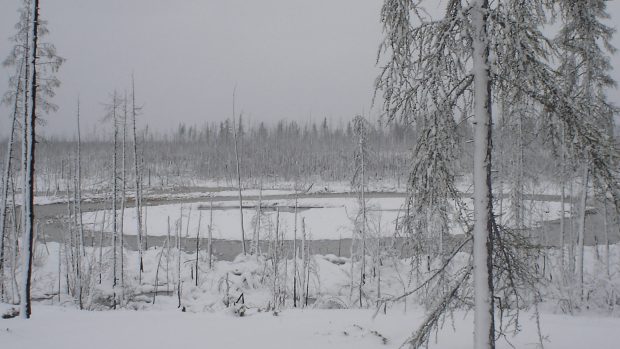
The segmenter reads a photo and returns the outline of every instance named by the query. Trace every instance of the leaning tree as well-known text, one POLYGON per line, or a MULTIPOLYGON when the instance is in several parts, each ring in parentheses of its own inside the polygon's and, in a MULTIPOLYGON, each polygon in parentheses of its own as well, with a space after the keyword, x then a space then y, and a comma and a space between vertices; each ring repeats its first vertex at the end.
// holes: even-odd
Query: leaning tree
POLYGON ((408 230, 414 234, 428 234, 439 236, 445 232, 449 219, 462 224, 467 237, 443 257, 445 261, 422 285, 429 285, 448 271, 450 262, 459 251, 470 247, 471 259, 467 266, 458 269, 447 284, 443 283, 427 319, 407 342, 415 348, 425 345, 432 330, 437 328, 447 310, 474 303, 474 348, 494 348, 497 336, 504 333, 502 327, 496 333, 495 318, 495 298, 503 300, 497 306, 503 311, 522 308, 524 300, 523 288, 534 289, 536 280, 528 256, 535 249, 519 234, 498 225, 494 217, 492 177, 494 169, 492 160, 495 100, 515 100, 519 103, 532 103, 537 111, 539 132, 553 139, 562 128, 578 146, 600 180, 615 197, 617 185, 608 160, 611 149, 603 130, 591 121, 588 104, 578 103, 561 88, 562 78, 553 63, 556 46, 541 32, 556 2, 543 0, 448 0, 441 16, 433 17, 422 7, 423 0, 385 0, 381 13, 385 36, 379 61, 385 63, 375 86, 382 92, 384 113, 389 122, 398 119, 415 124, 420 135, 415 145, 409 180, 409 205, 408 230), (454 164, 463 155, 456 130, 460 123, 473 123, 473 225, 455 183, 457 174, 454 164))

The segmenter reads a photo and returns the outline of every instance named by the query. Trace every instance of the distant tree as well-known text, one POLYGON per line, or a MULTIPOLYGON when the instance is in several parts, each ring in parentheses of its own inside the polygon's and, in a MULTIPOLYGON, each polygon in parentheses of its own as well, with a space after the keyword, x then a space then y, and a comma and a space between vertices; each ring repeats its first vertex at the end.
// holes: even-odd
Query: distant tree
POLYGON ((237 128, 237 136, 240 140, 241 139, 244 137, 245 133, 245 129, 243 121, 243 114, 240 114, 239 116, 239 120, 237 128))
POLYGON ((328 136, 329 134, 329 128, 327 120, 327 118, 325 117, 322 122, 321 127, 321 131, 322 135, 324 138, 328 136))
POLYGON ((268 132, 266 127, 265 126, 264 122, 260 122, 258 130, 258 137, 262 139, 266 139, 268 135, 268 132))

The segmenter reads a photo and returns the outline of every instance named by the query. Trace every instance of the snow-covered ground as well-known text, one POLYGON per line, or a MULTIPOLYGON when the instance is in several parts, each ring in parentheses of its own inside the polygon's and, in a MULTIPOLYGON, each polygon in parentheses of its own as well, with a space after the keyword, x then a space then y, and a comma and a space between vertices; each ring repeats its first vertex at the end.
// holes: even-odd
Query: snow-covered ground
MULTIPOLYGON (((137 251, 125 251, 125 281, 127 298, 121 309, 104 311, 77 311, 74 299, 67 295, 66 265, 57 263, 69 257, 59 243, 38 244, 36 252, 33 295, 35 299, 50 298, 35 302, 32 319, 27 321, 18 319, 0 320, 0 344, 2 348, 70 348, 83 349, 139 347, 150 348, 192 347, 235 348, 398 348, 420 324, 426 312, 409 296, 406 309, 403 303, 391 303, 384 315, 381 311, 373 320, 376 279, 370 279, 366 289, 369 309, 355 309, 356 300, 350 301, 351 260, 331 256, 313 256, 310 263, 309 294, 314 303, 304 310, 292 310, 290 297, 285 308, 276 316, 268 308, 272 298, 271 261, 253 256, 239 257, 234 261, 217 261, 211 271, 207 268, 205 250, 199 254, 199 284, 195 287, 194 272, 195 254, 181 253, 181 303, 187 312, 179 311, 175 290, 178 254, 175 249, 150 248, 144 255, 144 273, 140 284, 137 277, 137 251), (248 311, 241 318, 224 305, 224 299, 236 299, 243 292, 248 311), (152 301, 156 274, 160 294, 152 301), (61 298, 57 297, 60 276, 61 298), (354 309, 327 309, 342 306, 354 309)), ((620 340, 620 319, 611 312, 579 314, 575 316, 561 313, 553 294, 545 294, 548 303, 542 304, 542 331, 547 349, 616 348, 620 340)), ((105 262, 98 264, 99 247, 86 249, 86 280, 85 307, 92 310, 110 309, 105 300, 112 294, 110 248, 104 248, 101 254, 105 262), (102 284, 98 283, 99 268, 102 268, 102 284)), ((473 321, 472 314, 457 310, 438 334, 431 339, 430 348, 471 348, 473 321)), ((383 297, 396 296, 414 287, 417 283, 410 273, 410 261, 389 259, 381 266, 381 293, 383 297)), ((538 348, 538 334, 533 314, 525 311, 520 318, 521 332, 508 338, 515 348, 538 348)), ((586 247, 586 288, 597 289, 601 266, 592 247, 586 247)), ((292 263, 289 255, 288 262, 281 261, 280 279, 289 297, 292 293, 291 285, 292 263)), ((611 261, 620 259, 620 244, 611 247, 611 261)), ((497 348, 513 348, 501 339, 497 348)), ((619 266, 614 264, 611 273, 617 275, 619 266)), ((10 305, 1 305, 0 309, 3 314, 10 305)), ((468 258, 464 253, 459 259, 463 262, 468 258)), ((424 271, 421 280, 429 276, 424 271)), ((545 292, 556 292, 549 288, 545 292)))
MULTIPOLYGON (((209 313, 184 313, 177 310, 135 312, 137 311, 90 312, 47 306, 35 306, 31 320, 0 320, 0 342, 3 348, 90 349, 131 348, 243 348, 296 349, 399 348, 421 321, 423 313, 418 310, 391 309, 386 315, 380 314, 373 319, 373 310, 286 310, 275 316, 271 313, 250 312, 243 319, 224 311, 209 313)), ((620 319, 616 318, 543 314, 542 332, 548 339, 543 346, 548 349, 616 349, 620 340, 620 319)), ((454 317, 454 323, 449 323, 431 340, 430 348, 453 349, 471 348, 472 344, 473 315, 457 312, 454 317)), ((528 314, 524 314, 521 324, 523 330, 515 337, 509 337, 513 347, 504 340, 499 340, 496 348, 538 348, 538 338, 535 323, 528 314)))

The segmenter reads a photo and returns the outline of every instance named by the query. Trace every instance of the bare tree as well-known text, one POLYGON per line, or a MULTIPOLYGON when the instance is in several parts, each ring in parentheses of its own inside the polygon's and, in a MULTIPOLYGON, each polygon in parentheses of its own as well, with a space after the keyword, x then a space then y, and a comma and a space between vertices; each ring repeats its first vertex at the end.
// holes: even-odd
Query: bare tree
POLYGON ((126 143, 127 127, 128 103, 127 94, 125 93, 123 100, 123 109, 122 130, 121 153, 121 197, 120 220, 120 276, 121 298, 121 303, 125 299, 124 295, 125 289, 125 277, 124 244, 124 222, 126 203, 126 188, 127 182, 126 159, 126 143))
POLYGON ((22 211, 23 221, 22 250, 22 274, 20 312, 22 318, 30 318, 31 312, 31 284, 33 256, 34 224, 34 216, 35 144, 37 109, 37 72, 38 54, 39 4, 39 0, 33 0, 32 9, 33 11, 31 29, 32 27, 30 55, 30 68, 31 72, 30 81, 30 113, 24 120, 23 126, 24 134, 22 142, 22 148, 24 166, 23 201, 22 211))
POLYGON ((233 121, 232 119, 233 126, 234 146, 236 166, 237 180, 238 187, 239 209, 240 218, 241 236, 242 249, 243 255, 246 255, 245 232, 244 229, 242 200, 242 187, 241 183, 240 162, 238 146, 238 134, 235 121, 236 117, 235 112, 235 106, 236 86, 233 92, 233 121))
MULTIPOLYGON (((9 137, 7 145, 5 162, 2 180, 2 186, 0 196, 0 288, 4 291, 5 284, 4 282, 5 241, 7 238, 5 231, 7 216, 9 186, 12 170, 13 146, 15 142, 15 136, 17 129, 17 124, 18 114, 20 113, 19 100, 17 97, 22 95, 22 78, 17 79, 12 118, 10 129, 9 137)), ((23 64, 21 64, 17 75, 21 77, 22 73, 23 64)), ((4 292, 2 292, 2 297, 4 297, 4 292)))
POLYGON ((77 137, 76 171, 75 180, 76 178, 75 203, 77 229, 79 229, 79 240, 77 243, 77 255, 76 276, 79 308, 83 310, 82 288, 83 290, 82 280, 83 257, 85 257, 84 232, 82 209, 81 203, 82 199, 82 188, 81 151, 81 142, 80 119, 80 101, 78 96, 76 117, 77 137))
POLYGON ((112 257, 113 261, 112 280, 112 284, 114 291, 114 307, 116 307, 117 298, 116 291, 118 278, 117 263, 118 229, 118 214, 117 210, 118 198, 118 166, 117 162, 118 154, 118 127, 119 129, 117 110, 120 104, 116 90, 112 94, 112 101, 110 113, 106 118, 111 118, 113 125, 113 145, 112 188, 112 231, 113 235, 112 240, 112 249, 113 253, 112 257))
POLYGON ((196 250, 195 271, 195 286, 198 286, 199 272, 199 260, 200 240, 200 232, 202 217, 202 211, 199 212, 199 217, 198 226, 196 234, 196 250))
POLYGON ((210 216, 208 230, 208 265, 210 271, 212 268, 212 262, 213 248, 212 243, 213 221, 213 199, 211 199, 210 202, 210 216))
POLYGON ((135 182, 135 198, 137 233, 137 241, 139 257, 139 279, 141 284, 143 269, 143 233, 141 209, 142 203, 142 199, 140 190, 141 186, 140 179, 141 177, 138 165, 138 148, 136 119, 139 109, 136 105, 135 92, 135 85, 133 75, 132 76, 132 120, 133 136, 132 140, 133 144, 134 176, 135 182))
POLYGON ((368 140, 369 126, 367 120, 359 114, 353 121, 353 131, 357 138, 358 145, 354 155, 355 163, 355 172, 353 177, 352 184, 358 193, 358 199, 360 208, 355 229, 361 234, 361 245, 360 256, 361 260, 360 267, 360 273, 358 289, 359 297, 359 306, 362 307, 363 287, 365 283, 366 275, 367 229, 368 225, 365 193, 366 189, 366 170, 368 155, 368 140))

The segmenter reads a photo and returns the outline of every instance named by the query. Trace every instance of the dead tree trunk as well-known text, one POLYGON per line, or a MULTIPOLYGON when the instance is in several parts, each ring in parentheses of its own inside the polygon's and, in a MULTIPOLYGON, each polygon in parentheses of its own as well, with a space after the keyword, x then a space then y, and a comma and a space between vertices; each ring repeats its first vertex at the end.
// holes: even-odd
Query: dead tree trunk
POLYGON ((212 247, 212 237, 213 217, 213 199, 211 199, 210 204, 210 218, 208 230, 208 264, 210 271, 212 268, 212 252, 213 254, 212 247))
MULTIPOLYGON (((4 277, 5 242, 6 236, 5 231, 7 215, 9 182, 11 174, 11 168, 13 153, 13 147, 15 139, 15 134, 19 109, 19 100, 18 96, 21 95, 22 86, 21 71, 21 67, 19 71, 19 78, 17 82, 16 94, 14 103, 14 107, 9 137, 6 154, 4 170, 2 180, 2 191, 0 195, 0 286, 3 292, 5 288, 4 277)), ((4 300, 4 291, 2 294, 2 300, 4 300)))
POLYGON ((235 111, 235 91, 233 91, 233 127, 234 145, 237 177, 238 183, 239 210, 240 216, 241 238, 242 248, 242 252, 245 257, 246 253, 245 234, 244 228, 242 201, 243 201, 242 196, 241 176, 240 171, 240 163, 238 147, 238 136, 237 132, 235 118, 236 120, 235 111))
POLYGON ((30 318, 31 312, 31 289, 33 256, 34 224, 34 197, 35 175, 35 148, 36 124, 37 112, 36 108, 37 100, 37 67, 38 59, 37 55, 38 41, 39 9, 39 0, 33 0, 32 33, 32 45, 30 53, 32 76, 30 81, 31 85, 30 90, 31 110, 27 121, 24 125, 26 139, 24 143, 25 147, 25 159, 26 163, 25 170, 26 178, 24 194, 24 205, 23 209, 24 221, 22 247, 23 254, 22 275, 22 283, 20 309, 21 318, 30 318))
POLYGON ((125 284, 124 275, 125 266, 124 255, 124 214, 126 206, 126 140, 127 116, 128 112, 127 107, 127 95, 125 92, 123 103, 123 119, 121 149, 121 197, 120 220, 120 284, 122 297, 120 302, 124 301, 125 284))
POLYGON ((577 271, 577 278, 579 294, 580 299, 583 300, 584 296, 584 246, 585 232, 586 210, 587 196, 589 176, 589 169, 587 163, 584 166, 584 173, 582 179, 582 190, 580 202, 580 208, 579 227, 577 243, 577 249, 576 259, 577 263, 576 267, 577 271))
POLYGON ((297 189, 296 192, 295 197, 294 220, 294 226, 293 249, 293 306, 297 308, 297 227, 298 205, 298 200, 297 189))
POLYGON ((116 112, 117 106, 117 94, 114 90, 113 98, 112 115, 114 131, 113 140, 113 183, 112 208, 113 246, 113 278, 114 300, 114 308, 116 308, 116 300, 117 272, 117 253, 118 233, 118 229, 117 225, 118 221, 117 212, 117 205, 118 197, 117 199, 118 183, 117 170, 118 166, 117 162, 118 136, 118 125, 116 112))
POLYGON ((198 286, 198 282, 199 260, 200 239, 200 232, 202 216, 202 211, 200 211, 199 214, 199 218, 197 231, 196 238, 196 251, 195 272, 195 286, 198 286))
POLYGON ((143 252, 142 229, 141 209, 140 174, 138 164, 137 134, 136 125, 137 108, 135 102, 135 86, 132 74, 132 112, 133 134, 134 166, 135 188, 135 201, 137 221, 137 240, 139 259, 139 281, 141 284, 142 278, 142 272, 144 271, 143 264, 143 252))
POLYGON ((82 198, 81 187, 81 143, 80 120, 80 102, 78 97, 77 106, 77 147, 76 170, 75 178, 76 178, 76 201, 75 205, 76 211, 76 219, 77 227, 79 230, 79 240, 77 243, 77 271, 76 276, 79 308, 83 310, 82 287, 82 279, 83 257, 85 256, 84 241, 84 236, 83 221, 81 205, 82 198))

